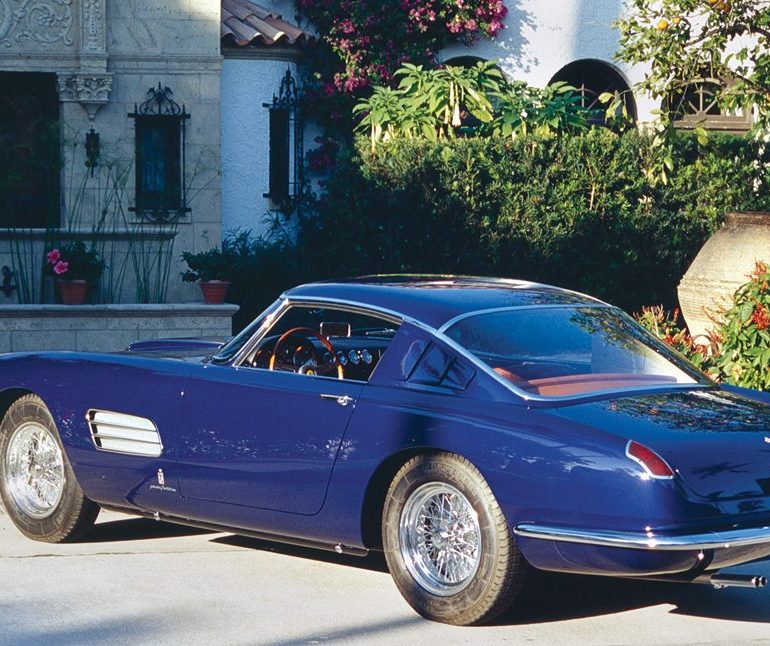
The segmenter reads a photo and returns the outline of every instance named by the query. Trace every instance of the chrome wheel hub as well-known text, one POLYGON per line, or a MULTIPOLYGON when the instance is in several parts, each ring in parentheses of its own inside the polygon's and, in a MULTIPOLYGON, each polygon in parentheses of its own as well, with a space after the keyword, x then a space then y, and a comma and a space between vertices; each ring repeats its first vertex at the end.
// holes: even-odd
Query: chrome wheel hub
POLYGON ((22 425, 13 432, 9 442, 5 458, 8 491, 12 499, 19 509, 32 518, 41 519, 48 517, 55 511, 63 495, 65 481, 63 455, 58 443, 47 428, 35 422, 31 422, 22 425))
POLYGON ((417 583, 430 593, 441 596, 453 595, 463 590, 470 582, 478 570, 481 552, 481 533, 477 515, 467 498, 456 488, 448 484, 435 482, 422 485, 411 494, 402 511, 399 529, 400 549, 405 565, 417 583))

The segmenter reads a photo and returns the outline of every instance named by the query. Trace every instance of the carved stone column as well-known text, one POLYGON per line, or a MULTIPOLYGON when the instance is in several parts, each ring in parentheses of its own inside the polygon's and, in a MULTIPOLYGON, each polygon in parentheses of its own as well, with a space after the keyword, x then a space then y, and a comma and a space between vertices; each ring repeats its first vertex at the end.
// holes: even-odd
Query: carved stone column
POLYGON ((106 71, 107 58, 106 41, 106 0, 81 0, 80 13, 80 42, 81 70, 85 72, 88 68, 102 72, 106 71))
POLYGON ((109 96, 112 86, 112 74, 107 73, 106 22, 106 0, 80 0, 79 41, 79 54, 80 62, 78 72, 71 74, 59 74, 58 79, 60 100, 64 102, 79 102, 88 114, 90 120, 94 119, 97 112, 101 106, 109 102, 109 96))

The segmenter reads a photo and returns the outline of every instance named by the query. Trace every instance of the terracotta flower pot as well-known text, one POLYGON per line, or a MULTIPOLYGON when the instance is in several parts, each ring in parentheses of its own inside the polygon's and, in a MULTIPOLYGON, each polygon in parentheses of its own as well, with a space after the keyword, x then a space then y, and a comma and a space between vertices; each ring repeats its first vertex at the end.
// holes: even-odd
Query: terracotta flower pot
POLYGON ((216 305, 223 303, 228 289, 231 282, 225 281, 211 280, 213 281, 200 281, 199 285, 203 295, 204 303, 216 305))
POLYGON ((61 279, 57 281, 62 303, 66 305, 82 305, 85 301, 88 289, 88 282, 85 280, 63 280, 61 279))

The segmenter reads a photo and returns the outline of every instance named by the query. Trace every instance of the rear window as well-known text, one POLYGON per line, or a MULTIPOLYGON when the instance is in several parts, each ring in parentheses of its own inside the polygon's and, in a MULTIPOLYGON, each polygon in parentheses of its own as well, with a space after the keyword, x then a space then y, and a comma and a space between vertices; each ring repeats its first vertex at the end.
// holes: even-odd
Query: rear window
POLYGON ((458 321, 446 331, 448 336, 487 364, 502 377, 524 391, 546 397, 565 397, 600 391, 650 387, 673 384, 710 383, 706 378, 618 309, 604 307, 564 307, 521 308, 476 314, 458 321))

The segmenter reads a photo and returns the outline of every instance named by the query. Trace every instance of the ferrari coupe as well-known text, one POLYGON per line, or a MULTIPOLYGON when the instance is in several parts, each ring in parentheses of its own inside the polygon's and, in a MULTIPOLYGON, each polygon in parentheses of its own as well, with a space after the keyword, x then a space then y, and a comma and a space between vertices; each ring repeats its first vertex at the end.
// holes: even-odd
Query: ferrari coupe
POLYGON ((380 276, 309 284, 289 290, 237 336, 227 341, 184 339, 142 341, 116 353, 42 352, 0 355, 0 495, 11 521, 29 538, 52 542, 75 540, 90 529, 101 507, 156 519, 357 555, 381 549, 396 585, 413 609, 428 619, 462 625, 487 622, 511 606, 534 570, 760 588, 765 577, 719 572, 722 568, 770 557, 770 408, 765 394, 717 385, 619 310, 591 297, 550 286, 504 279, 440 276, 380 276))

